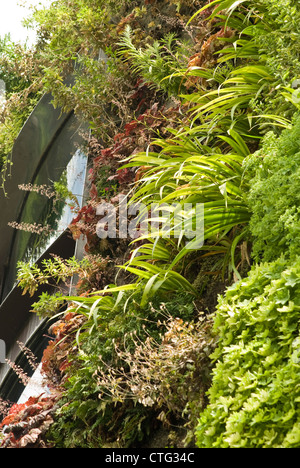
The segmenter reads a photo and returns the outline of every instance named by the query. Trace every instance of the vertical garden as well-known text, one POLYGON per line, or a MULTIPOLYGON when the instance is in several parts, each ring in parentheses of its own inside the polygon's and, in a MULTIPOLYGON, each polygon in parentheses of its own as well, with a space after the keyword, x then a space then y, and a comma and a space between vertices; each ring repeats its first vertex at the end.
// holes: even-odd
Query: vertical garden
MULTIPOLYGON (((0 76, 7 84, 7 99, 0 118, 0 154, 3 188, 10 165, 10 150, 22 125, 42 95, 51 92, 54 106, 74 113, 90 126, 84 138, 85 150, 89 157, 88 198, 81 210, 73 202, 74 218, 69 228, 74 240, 84 240, 85 254, 82 260, 53 257, 40 267, 19 262, 18 279, 24 294, 33 295, 42 283, 57 287, 55 294, 43 294, 31 312, 54 321, 48 331, 52 338, 42 358, 42 373, 50 393, 17 406, 1 400, 1 448, 126 448, 157 447, 231 448, 298 448, 300 444, 300 254, 300 103, 298 87, 300 82, 300 12, 297 0, 147 0, 141 1, 55 0, 48 9, 35 10, 29 22, 38 29, 38 41, 32 48, 11 43, 7 37, 0 42, 0 76), (133 237, 120 235, 122 218, 115 216, 115 236, 99 237, 99 205, 105 202, 117 208, 124 199, 129 213, 140 203, 149 219, 153 204, 162 209, 154 217, 158 227, 133 237), (201 206, 204 226, 201 244, 167 223, 166 206, 176 206, 194 232, 197 226, 197 206, 201 206), (76 277, 77 282, 73 297, 65 296, 61 287, 76 277)), ((176 221, 174 211, 170 210, 171 219, 176 221)))

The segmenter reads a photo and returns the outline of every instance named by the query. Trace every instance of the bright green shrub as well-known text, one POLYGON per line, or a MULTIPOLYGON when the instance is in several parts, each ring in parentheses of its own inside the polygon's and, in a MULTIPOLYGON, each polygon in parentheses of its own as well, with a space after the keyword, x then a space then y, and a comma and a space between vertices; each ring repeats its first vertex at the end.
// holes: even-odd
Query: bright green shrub
POLYGON ((266 66, 273 78, 273 82, 270 86, 265 100, 257 99, 257 95, 253 95, 253 101, 251 106, 253 114, 275 114, 281 117, 290 119, 295 111, 294 106, 283 97, 283 87, 290 85, 299 77, 300 72, 299 49, 299 25, 300 13, 298 0, 215 0, 206 3, 206 8, 213 9, 212 17, 220 16, 225 24, 238 33, 231 38, 232 47, 227 44, 218 60, 222 62, 235 60, 235 67, 242 60, 266 66))
POLYGON ((261 149, 245 161, 245 176, 249 181, 250 190, 246 197, 248 205, 252 213, 249 227, 253 238, 253 256, 255 260, 272 261, 276 259, 282 254, 293 257, 299 252, 300 242, 299 234, 300 226, 300 118, 296 117, 292 129, 286 130, 277 138, 272 132, 266 135, 261 149))
POLYGON ((256 28, 254 38, 256 44, 259 49, 260 57, 265 60, 267 65, 278 79, 283 81, 297 77, 300 72, 298 35, 300 31, 300 25, 299 21, 300 17, 299 4, 297 0, 260 0, 259 2, 255 1, 248 2, 257 8, 259 13, 263 14, 265 27, 256 28))
POLYGON ((291 448, 300 446, 300 329, 299 325, 300 313, 300 261, 299 256, 292 264, 281 258, 275 262, 254 267, 247 278, 228 289, 225 297, 220 297, 214 325, 214 329, 219 336, 219 344, 212 357, 217 362, 213 372, 213 383, 209 391, 210 403, 201 416, 197 430, 197 444, 199 448, 259 448, 280 447, 291 448))

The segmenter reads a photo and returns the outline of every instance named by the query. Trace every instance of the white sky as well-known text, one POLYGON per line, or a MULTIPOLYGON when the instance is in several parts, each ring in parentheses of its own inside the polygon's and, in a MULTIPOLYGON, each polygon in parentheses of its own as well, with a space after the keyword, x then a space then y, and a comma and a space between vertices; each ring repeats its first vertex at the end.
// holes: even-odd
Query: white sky
POLYGON ((13 41, 18 42, 20 41, 25 42, 28 37, 31 44, 35 37, 34 31, 30 30, 22 26, 22 20, 30 15, 29 5, 33 5, 36 6, 40 5, 42 6, 51 3, 51 0, 0 0, 0 37, 4 37, 5 34, 10 33, 13 41))

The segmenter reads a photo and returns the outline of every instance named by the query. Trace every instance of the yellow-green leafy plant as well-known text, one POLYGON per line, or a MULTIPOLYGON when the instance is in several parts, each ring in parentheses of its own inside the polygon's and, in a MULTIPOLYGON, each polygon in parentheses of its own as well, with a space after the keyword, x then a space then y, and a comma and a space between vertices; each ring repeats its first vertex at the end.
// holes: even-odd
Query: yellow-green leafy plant
POLYGON ((212 385, 208 393, 209 403, 206 409, 201 413, 196 434, 198 448, 290 448, 299 447, 300 438, 299 387, 299 342, 299 309, 300 262, 298 257, 289 262, 281 258, 274 262, 254 266, 248 277, 228 289, 224 297, 220 297, 213 328, 218 338, 218 345, 211 358, 214 363, 212 385))
POLYGON ((299 252, 299 234, 300 224, 299 201, 299 172, 300 168, 299 151, 299 142, 300 120, 298 114, 294 119, 292 128, 285 130, 278 138, 272 131, 266 135, 260 150, 247 158, 244 162, 245 177, 249 182, 249 190, 245 196, 246 202, 251 212, 249 228, 252 237, 253 247, 252 256, 257 261, 274 261, 280 253, 288 258, 294 258, 299 252))

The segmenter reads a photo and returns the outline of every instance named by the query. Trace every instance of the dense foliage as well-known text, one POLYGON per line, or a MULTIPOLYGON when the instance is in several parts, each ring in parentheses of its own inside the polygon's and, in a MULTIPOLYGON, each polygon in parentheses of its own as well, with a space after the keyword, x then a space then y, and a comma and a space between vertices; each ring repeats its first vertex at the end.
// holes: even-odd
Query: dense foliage
POLYGON ((241 448, 290 448, 299 447, 300 434, 299 423, 299 285, 299 258, 290 263, 281 258, 273 263, 264 263, 254 268, 246 279, 229 288, 225 296, 220 298, 214 323, 214 329, 219 337, 218 347, 212 357, 216 362, 213 372, 213 384, 209 391, 210 403, 208 407, 201 415, 197 431, 198 447, 241 448))
POLYGON ((252 213, 250 224, 250 228, 253 238, 253 255, 256 260, 272 261, 282 254, 293 259, 299 252, 299 151, 299 117, 297 117, 291 130, 285 130, 279 138, 272 133, 268 134, 264 139, 261 149, 245 161, 246 177, 251 180, 251 187, 247 195, 247 201, 252 213))
MULTIPOLYGON (((53 258, 39 267, 20 263, 18 278, 24 293, 33 294, 41 283, 59 287, 75 274, 79 279, 74 297, 68 297, 59 289, 54 295, 44 294, 32 308, 37 315, 58 319, 49 331, 55 337, 43 354, 42 370, 52 394, 45 414, 45 401, 34 402, 33 417, 40 403, 41 419, 28 422, 30 403, 16 418, 16 406, 3 418, 4 446, 63 447, 123 447, 160 446, 235 447, 299 447, 298 370, 300 267, 297 255, 299 248, 299 128, 297 82, 299 75, 299 14, 295 0, 215 0, 210 2, 185 0, 108 1, 98 0, 57 0, 47 9, 34 11, 33 20, 38 28, 38 41, 33 50, 22 49, 23 63, 18 54, 19 46, 2 41, 0 69, 9 86, 9 96, 2 119, 8 129, 28 113, 42 92, 52 92, 54 105, 72 111, 91 125, 86 147, 90 160, 90 193, 86 205, 76 213, 69 229, 75 239, 85 236, 87 256, 82 260, 53 258), (127 239, 98 239, 96 204, 103 200, 117 204, 120 195, 128 197, 128 208, 141 202, 151 216, 151 205, 176 204, 179 210, 186 204, 204 206, 203 244, 184 235, 177 236, 174 226, 166 224, 165 213, 157 217, 166 227, 164 236, 154 230, 130 243, 127 239), (20 69, 4 66, 20 62, 20 69), (155 434, 160 430, 160 440, 155 442, 155 434)), ((1 128, 0 146, 4 175, 15 135, 7 142, 1 128)), ((192 207, 187 216, 190 228, 196 227, 198 212, 192 207)))

